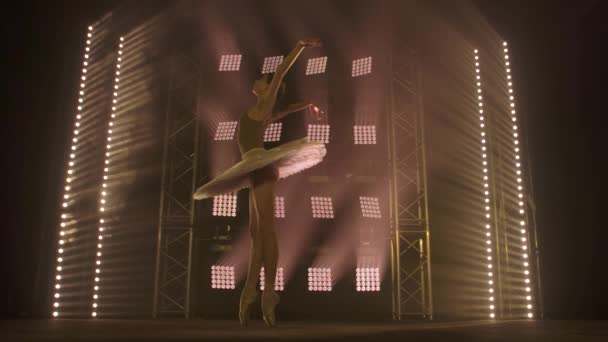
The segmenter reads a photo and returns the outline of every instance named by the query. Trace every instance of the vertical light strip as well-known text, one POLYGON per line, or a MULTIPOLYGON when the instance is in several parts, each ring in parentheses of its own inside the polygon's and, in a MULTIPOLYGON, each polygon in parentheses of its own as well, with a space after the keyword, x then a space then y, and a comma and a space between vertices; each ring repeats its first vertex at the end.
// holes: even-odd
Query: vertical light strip
POLYGON ((94 283, 92 303, 92 308, 91 317, 97 316, 100 285, 103 242, 106 219, 105 212, 109 195, 108 180, 108 176, 111 167, 112 145, 112 138, 117 107, 120 77, 120 72, 124 43, 124 38, 120 37, 117 61, 116 64, 116 75, 114 84, 111 117, 108 124, 106 151, 104 164, 102 188, 100 194, 100 201, 99 210, 100 214, 99 227, 95 265, 94 283))
POLYGON ((493 258, 491 226, 491 209, 489 180, 488 163, 488 155, 485 117, 483 104, 482 85, 481 81, 480 64, 478 50, 474 49, 477 94, 478 110, 481 132, 480 140, 481 142, 483 188, 484 198, 483 209, 485 233, 484 236, 487 264, 488 285, 489 317, 495 318, 494 278, 493 269, 493 258))
POLYGON ((54 287, 55 287, 52 313, 53 317, 60 317, 61 303, 61 285, 63 266, 63 258, 66 230, 71 217, 66 211, 72 203, 72 185, 75 175, 75 168, 77 152, 77 147, 80 124, 82 117, 82 111, 84 103, 84 99, 86 84, 86 76, 90 51, 90 47, 93 36, 93 27, 89 26, 88 28, 81 79, 78 102, 75 121, 69 160, 63 196, 58 243, 57 262, 54 287))
POLYGON ((523 270, 525 282, 524 286, 526 302, 527 314, 528 318, 533 318, 532 294, 530 280, 530 274, 528 248, 528 233, 525 220, 525 204, 522 175, 521 160, 521 150, 519 142, 517 119, 514 99, 513 82, 511 72, 511 68, 508 51, 507 42, 503 42, 504 61, 508 90, 509 109, 511 116, 512 125, 513 147, 515 154, 515 177, 517 181, 518 207, 521 241, 522 256, 520 261, 523 267, 523 270))

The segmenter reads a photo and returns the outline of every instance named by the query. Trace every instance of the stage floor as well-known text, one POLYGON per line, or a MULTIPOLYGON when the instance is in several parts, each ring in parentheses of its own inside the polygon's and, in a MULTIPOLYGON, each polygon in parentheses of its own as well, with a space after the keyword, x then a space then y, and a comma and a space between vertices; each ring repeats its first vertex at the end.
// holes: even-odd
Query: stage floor
POLYGON ((272 340, 317 340, 333 341, 337 340, 360 341, 505 341, 514 342, 539 341, 608 341, 608 321, 521 321, 499 322, 390 322, 386 323, 340 322, 280 322, 280 326, 272 329, 266 328, 261 321, 254 321, 249 327, 243 328, 235 321, 188 320, 75 320, 67 319, 63 320, 1 320, 0 341, 99 341, 116 340, 157 341, 272 340))

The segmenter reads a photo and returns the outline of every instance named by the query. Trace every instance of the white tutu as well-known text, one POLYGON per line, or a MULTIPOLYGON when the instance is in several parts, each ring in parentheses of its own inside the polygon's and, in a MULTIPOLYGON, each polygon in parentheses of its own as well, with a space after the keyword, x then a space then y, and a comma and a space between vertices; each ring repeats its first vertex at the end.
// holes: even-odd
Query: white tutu
POLYGON ((234 165, 212 180, 197 189, 193 196, 195 200, 205 199, 216 195, 239 190, 250 186, 249 174, 254 171, 258 170, 271 165, 277 170, 279 179, 285 178, 289 176, 309 168, 321 162, 326 154, 326 149, 323 143, 315 141, 308 141, 308 138, 302 138, 268 150, 261 148, 256 148, 249 151, 244 155, 242 160, 234 165))

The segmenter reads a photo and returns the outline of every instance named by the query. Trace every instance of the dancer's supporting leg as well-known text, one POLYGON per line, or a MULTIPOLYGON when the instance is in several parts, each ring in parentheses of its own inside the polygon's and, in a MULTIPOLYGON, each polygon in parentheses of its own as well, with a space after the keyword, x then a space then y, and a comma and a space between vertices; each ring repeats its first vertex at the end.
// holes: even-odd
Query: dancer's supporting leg
POLYGON ((263 260, 265 275, 264 293, 262 297, 262 303, 264 318, 268 326, 274 326, 276 321, 275 316, 274 309, 279 299, 275 291, 275 281, 277 269, 278 255, 278 246, 276 234, 274 227, 274 190, 276 179, 276 175, 271 173, 271 176, 265 176, 263 182, 256 184, 253 188, 255 199, 256 208, 258 212, 259 222, 259 232, 263 242, 263 260))
POLYGON ((259 229, 259 221, 258 212, 255 206, 255 198, 253 190, 250 190, 249 195, 249 225, 251 240, 250 255, 248 271, 246 282, 240 298, 239 318, 242 325, 246 325, 249 320, 250 309, 251 305, 255 300, 257 295, 257 291, 256 287, 260 276, 260 271, 263 261, 263 247, 259 229))

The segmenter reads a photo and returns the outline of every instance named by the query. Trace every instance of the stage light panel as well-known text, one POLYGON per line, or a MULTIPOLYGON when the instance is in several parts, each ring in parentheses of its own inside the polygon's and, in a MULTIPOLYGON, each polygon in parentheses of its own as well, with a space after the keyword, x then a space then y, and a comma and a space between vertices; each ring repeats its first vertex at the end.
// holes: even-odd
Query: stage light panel
POLYGON ((264 136, 264 141, 267 142, 275 142, 280 141, 281 137, 282 127, 282 123, 278 122, 274 122, 276 123, 272 123, 266 128, 264 136))
POLYGON ((235 270, 233 266, 223 266, 215 265, 211 267, 211 289, 235 289, 235 270))
POLYGON ((372 218, 381 218, 382 216, 380 210, 379 198, 375 197, 370 197, 360 196, 360 201, 361 209, 363 217, 372 218))
POLYGON ((365 125, 361 126, 356 124, 354 127, 354 140, 356 145, 369 145, 377 143, 376 134, 376 125, 365 125))
POLYGON ((357 77, 362 76, 367 74, 371 74, 372 70, 372 57, 364 57, 366 58, 357 59, 353 61, 352 66, 352 77, 357 77))
POLYGON ((217 127, 215 134, 214 141, 227 141, 234 140, 236 130, 238 125, 238 121, 229 121, 227 122, 220 122, 217 127))
POLYGON ((332 199, 330 197, 326 197, 313 196, 311 199, 313 218, 324 218, 328 219, 330 218, 334 218, 334 215, 332 199))
MULTIPOLYGON (((284 289, 284 272, 282 267, 278 267, 275 279, 275 291, 283 291, 284 289)), ((260 290, 264 291, 265 285, 265 274, 264 267, 262 267, 260 271, 260 290)))
POLYGON ((371 268, 365 268, 358 267, 356 270, 356 290, 359 292, 375 292, 380 291, 380 275, 379 268, 375 267, 371 268))
POLYGON ((220 59, 219 71, 239 71, 240 69, 241 64, 242 60, 242 55, 222 55, 220 59))
POLYGON ((275 203, 274 207, 275 217, 278 218, 285 218, 285 201, 284 197, 277 196, 276 198, 275 196, 275 203))
POLYGON ((308 268, 308 290, 314 292, 328 292, 332 291, 332 277, 330 268, 308 268))
POLYGON ((327 56, 326 56, 324 57, 323 57, 308 59, 307 67, 306 71, 306 75, 311 75, 325 73, 326 69, 327 61, 327 56))
POLYGON ((330 125, 323 124, 317 125, 319 124, 308 124, 308 141, 318 141, 327 144, 329 143, 330 129, 330 125))
POLYGON ((265 57, 264 62, 262 70, 262 74, 274 73, 279 65, 282 63, 284 57, 282 56, 274 56, 270 57, 265 57))
POLYGON ((236 194, 223 194, 214 197, 213 208, 213 216, 236 217, 237 199, 236 194))

